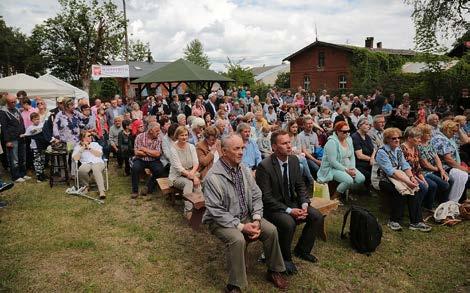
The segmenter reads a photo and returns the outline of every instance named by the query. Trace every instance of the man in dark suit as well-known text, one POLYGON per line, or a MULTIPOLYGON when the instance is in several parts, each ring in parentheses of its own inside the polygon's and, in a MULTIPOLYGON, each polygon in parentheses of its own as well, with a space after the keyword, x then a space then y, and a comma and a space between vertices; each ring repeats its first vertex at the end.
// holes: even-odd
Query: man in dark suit
POLYGON ((306 223, 298 242, 294 250, 295 255, 300 258, 312 262, 317 262, 317 258, 311 254, 316 235, 319 234, 323 225, 323 217, 319 211, 309 205, 310 201, 302 178, 298 160, 295 155, 291 155, 292 149, 290 137, 288 133, 282 129, 271 134, 271 143, 273 151, 272 155, 264 159, 258 166, 256 173, 256 181, 262 192, 265 217, 278 228, 279 241, 285 264, 287 273, 292 274, 297 272, 297 268, 292 261, 291 250, 291 245, 297 224, 306 223))
POLYGON ((209 96, 209 98, 205 104, 205 107, 206 111, 209 111, 211 116, 211 119, 214 119, 217 113, 218 109, 217 96, 215 93, 211 93, 209 96))

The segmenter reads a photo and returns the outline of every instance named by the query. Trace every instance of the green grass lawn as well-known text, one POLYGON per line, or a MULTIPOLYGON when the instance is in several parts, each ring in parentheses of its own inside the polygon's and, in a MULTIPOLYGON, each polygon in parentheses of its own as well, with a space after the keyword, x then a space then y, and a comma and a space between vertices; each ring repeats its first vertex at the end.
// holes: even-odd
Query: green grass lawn
MULTIPOLYGON (((121 176, 122 171, 113 171, 110 167, 110 189, 105 205, 99 205, 86 199, 66 195, 64 184, 51 189, 47 183, 23 183, 4 193, 0 198, 9 202, 8 208, 0 210, 0 291, 13 291, 54 292, 58 291, 141 292, 153 291, 162 292, 221 292, 226 282, 224 246, 204 228, 201 232, 193 232, 182 217, 182 204, 173 207, 160 196, 139 199, 133 203, 130 199, 130 178, 121 176)), ((401 232, 392 232, 385 226, 386 216, 379 208, 378 200, 374 198, 363 198, 358 202, 379 217, 384 229, 382 242, 377 251, 370 257, 353 252, 348 242, 339 238, 344 207, 327 217, 328 242, 317 241, 313 252, 321 261, 317 264, 312 264, 294 258, 300 273, 289 278, 291 292, 470 292, 470 222, 451 227, 434 226, 431 233, 412 232, 407 229, 401 232)), ((250 244, 248 269, 249 283, 248 292, 266 292, 275 291, 273 286, 264 280, 265 266, 255 261, 261 252, 261 246, 259 242, 250 244)))

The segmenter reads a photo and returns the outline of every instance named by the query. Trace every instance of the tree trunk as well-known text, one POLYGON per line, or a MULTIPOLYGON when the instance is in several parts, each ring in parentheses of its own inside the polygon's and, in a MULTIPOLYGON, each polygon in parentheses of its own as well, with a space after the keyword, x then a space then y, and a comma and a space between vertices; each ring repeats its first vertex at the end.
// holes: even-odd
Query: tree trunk
POLYGON ((82 76, 82 87, 85 92, 89 94, 90 94, 90 85, 91 81, 89 76, 82 76))

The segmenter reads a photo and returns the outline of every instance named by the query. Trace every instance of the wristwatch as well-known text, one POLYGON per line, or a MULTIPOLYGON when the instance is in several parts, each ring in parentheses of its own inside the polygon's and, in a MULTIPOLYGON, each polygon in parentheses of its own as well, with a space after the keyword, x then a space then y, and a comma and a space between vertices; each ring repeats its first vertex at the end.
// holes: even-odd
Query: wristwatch
POLYGON ((261 223, 260 219, 257 219, 252 222, 258 222, 259 227, 261 228, 261 223))

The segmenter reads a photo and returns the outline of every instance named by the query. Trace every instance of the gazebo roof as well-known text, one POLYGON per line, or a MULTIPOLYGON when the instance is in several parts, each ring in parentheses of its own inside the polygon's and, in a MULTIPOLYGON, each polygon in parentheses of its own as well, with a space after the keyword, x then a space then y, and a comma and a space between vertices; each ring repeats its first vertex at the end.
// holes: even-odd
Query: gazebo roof
POLYGON ((179 59, 167 65, 153 71, 131 82, 134 83, 157 83, 180 82, 205 82, 209 81, 228 82, 235 81, 231 79, 215 72, 207 69, 183 59, 179 59))

